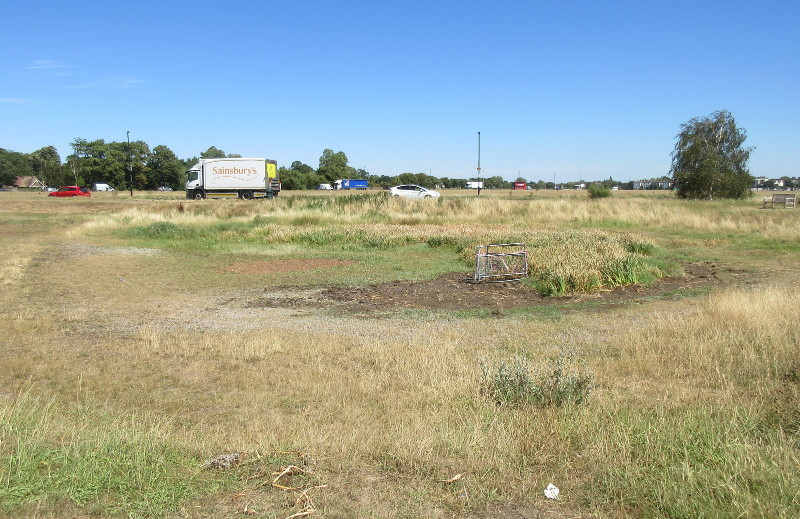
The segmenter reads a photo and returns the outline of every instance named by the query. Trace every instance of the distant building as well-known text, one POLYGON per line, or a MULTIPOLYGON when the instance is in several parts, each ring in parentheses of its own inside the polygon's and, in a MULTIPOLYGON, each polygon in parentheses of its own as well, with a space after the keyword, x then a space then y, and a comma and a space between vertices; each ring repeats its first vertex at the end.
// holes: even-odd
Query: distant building
POLYGON ((35 176, 18 176, 15 181, 14 186, 20 188, 38 188, 45 189, 47 186, 35 176))
POLYGON ((667 180, 656 180, 653 179, 649 180, 640 180, 632 182, 632 189, 637 190, 668 190, 673 188, 674 182, 667 180))

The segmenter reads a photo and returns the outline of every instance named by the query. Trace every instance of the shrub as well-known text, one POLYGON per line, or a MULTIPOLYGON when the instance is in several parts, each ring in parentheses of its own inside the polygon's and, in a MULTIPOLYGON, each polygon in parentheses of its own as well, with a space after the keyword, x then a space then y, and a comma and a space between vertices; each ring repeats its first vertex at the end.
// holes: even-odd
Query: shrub
POLYGON ((588 191, 590 199, 608 198, 612 194, 611 190, 607 188, 600 185, 591 185, 588 187, 588 191))
POLYGON ((481 380, 480 389, 481 393, 499 405, 532 405, 540 407, 559 407, 565 404, 581 404, 585 402, 594 387, 593 382, 595 376, 591 373, 576 373, 570 368, 571 356, 562 352, 556 357, 550 360, 547 367, 540 370, 532 369, 528 358, 520 353, 508 361, 502 360, 491 365, 485 361, 481 361, 481 380))

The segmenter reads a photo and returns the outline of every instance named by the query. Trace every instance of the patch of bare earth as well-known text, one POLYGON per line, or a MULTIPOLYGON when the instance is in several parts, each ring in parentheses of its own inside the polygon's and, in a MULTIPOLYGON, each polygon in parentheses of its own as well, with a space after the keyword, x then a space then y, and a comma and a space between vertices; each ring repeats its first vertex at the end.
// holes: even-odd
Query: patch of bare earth
POLYGON ((754 282, 744 276, 752 277, 752 273, 747 273, 708 262, 684 264, 685 276, 666 277, 651 286, 632 285, 590 294, 579 294, 561 297, 543 297, 536 290, 518 282, 494 283, 469 283, 470 273, 449 273, 427 281, 395 281, 364 286, 336 286, 314 290, 312 296, 308 293, 298 293, 295 297, 287 293, 286 287, 266 287, 262 296, 248 302, 247 306, 264 308, 274 306, 300 308, 329 303, 336 304, 337 310, 359 314, 404 309, 442 310, 447 311, 489 309, 495 311, 553 305, 564 305, 583 302, 595 302, 601 304, 621 304, 640 301, 655 297, 678 297, 692 291, 719 284, 746 284, 754 282))
POLYGON ((319 269, 350 265, 357 262, 350 260, 341 260, 317 258, 315 259, 276 259, 265 261, 239 262, 228 266, 223 269, 225 271, 240 274, 254 274, 283 273, 297 271, 307 271, 319 269))

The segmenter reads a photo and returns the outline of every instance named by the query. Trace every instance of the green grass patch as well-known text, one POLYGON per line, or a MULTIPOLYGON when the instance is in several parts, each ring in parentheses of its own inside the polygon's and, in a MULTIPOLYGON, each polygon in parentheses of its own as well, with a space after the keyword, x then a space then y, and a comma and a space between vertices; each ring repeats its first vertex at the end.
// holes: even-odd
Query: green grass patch
POLYGON ((800 517, 800 484, 795 476, 797 457, 779 434, 767 438, 754 438, 752 434, 756 427, 752 410, 714 411, 707 408, 693 406, 689 408, 620 409, 608 439, 615 451, 614 462, 599 468, 597 493, 609 496, 634 517, 692 518, 769 517, 800 517))
POLYGON ((24 393, 17 401, 0 409, 0 476, 0 510, 11 515, 34 506, 56 509, 63 506, 76 506, 92 514, 121 514, 130 517, 162 516, 165 511, 177 509, 179 503, 189 498, 218 490, 226 481, 220 474, 200 471, 196 452, 165 440, 157 428, 148 427, 125 420, 114 420, 88 409, 69 410, 52 403, 44 403, 24 393))

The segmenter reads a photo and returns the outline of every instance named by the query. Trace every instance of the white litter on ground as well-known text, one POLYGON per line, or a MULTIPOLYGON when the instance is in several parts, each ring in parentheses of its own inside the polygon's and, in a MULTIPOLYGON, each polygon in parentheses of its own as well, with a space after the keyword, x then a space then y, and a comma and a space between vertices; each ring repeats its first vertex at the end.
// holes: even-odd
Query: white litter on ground
POLYGON ((550 499, 559 499, 559 489, 554 484, 550 483, 544 491, 545 496, 550 499))

